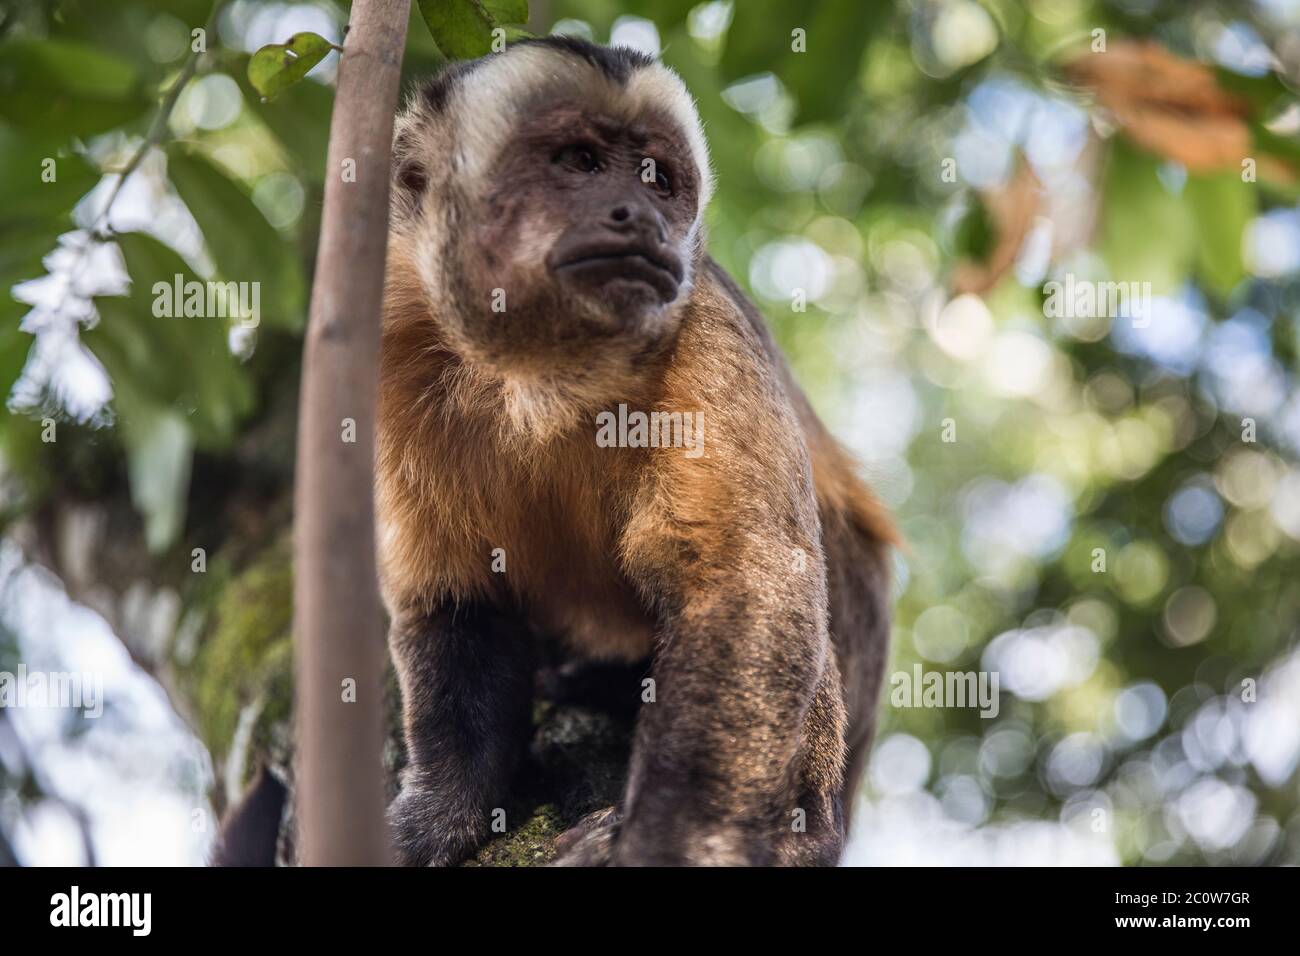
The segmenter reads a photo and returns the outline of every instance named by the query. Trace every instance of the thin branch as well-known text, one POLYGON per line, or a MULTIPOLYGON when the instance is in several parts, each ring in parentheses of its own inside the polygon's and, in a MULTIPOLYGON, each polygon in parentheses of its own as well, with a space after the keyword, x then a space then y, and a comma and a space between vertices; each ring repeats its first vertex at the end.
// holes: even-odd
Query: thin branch
MULTIPOLYGON (((202 51, 192 50, 177 78, 168 90, 159 106, 159 110, 145 138, 123 169, 103 209, 92 224, 91 233, 96 232, 101 223, 105 222, 126 181, 137 169, 150 149, 161 144, 168 128, 168 122, 183 89, 196 73, 199 60, 207 49, 202 51)), ((204 28, 205 46, 207 37, 213 33, 218 15, 229 0, 215 0, 204 28)))
MULTIPOLYGON (((192 50, 175 81, 168 89, 161 102, 157 113, 144 139, 123 168, 101 211, 93 219, 87 231, 87 238, 78 249, 76 258, 69 269, 69 281, 55 310, 56 315, 62 312, 79 276, 86 264, 90 251, 98 241, 105 241, 111 237, 111 229, 107 228, 110 213, 127 180, 138 168, 150 150, 160 145, 166 134, 170 117, 184 88, 196 73, 199 61, 205 51, 192 50)), ((204 28, 205 39, 213 33, 218 15, 229 0, 215 0, 204 28)))
POLYGON ((310 865, 374 865, 388 860, 388 841, 383 815, 383 694, 386 654, 377 581, 373 505, 373 458, 379 372, 380 319, 388 229, 388 196, 393 126, 410 0, 354 0, 339 73, 331 123, 321 229, 302 370, 295 490, 294 581, 294 641, 298 771, 296 778, 301 861, 310 865), (340 429, 347 418, 355 423, 355 442, 343 442, 340 429), (355 182, 340 175, 347 162, 355 163, 355 182), (340 690, 351 681, 355 699, 344 700, 340 690))

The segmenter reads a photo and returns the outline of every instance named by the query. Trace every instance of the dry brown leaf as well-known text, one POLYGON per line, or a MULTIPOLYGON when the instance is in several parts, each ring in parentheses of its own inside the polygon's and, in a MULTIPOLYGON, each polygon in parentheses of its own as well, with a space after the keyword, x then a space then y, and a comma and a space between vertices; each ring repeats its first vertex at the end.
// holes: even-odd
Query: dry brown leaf
POLYGON ((1242 158, 1250 154, 1251 138, 1245 119, 1249 110, 1248 103, 1219 87, 1213 72, 1202 64, 1175 56, 1153 41, 1125 41, 1111 44, 1106 52, 1086 53, 1065 64, 1062 70, 1070 80, 1093 91, 1099 104, 1111 113, 1116 123, 1136 144, 1198 172, 1239 167, 1242 158))
POLYGON ((985 262, 962 260, 954 266, 950 284, 955 294, 973 293, 981 294, 993 288, 1014 264, 1024 241, 1036 221, 1042 198, 1042 185, 1029 163, 1021 159, 1015 173, 1005 185, 998 189, 981 192, 981 200, 986 207, 995 236, 995 244, 985 262))

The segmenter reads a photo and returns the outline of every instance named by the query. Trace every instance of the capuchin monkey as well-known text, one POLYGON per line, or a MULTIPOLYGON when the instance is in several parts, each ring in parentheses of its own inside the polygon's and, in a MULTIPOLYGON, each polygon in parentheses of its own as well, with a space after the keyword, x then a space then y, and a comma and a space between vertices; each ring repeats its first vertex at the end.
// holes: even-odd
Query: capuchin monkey
POLYGON ((409 760, 389 816, 398 857, 405 864, 455 865, 483 844, 529 738, 535 663, 541 641, 585 660, 651 662, 622 800, 564 835, 559 863, 580 865, 835 864, 844 844, 849 804, 870 741, 887 643, 890 523, 802 395, 756 308, 705 251, 703 215, 714 186, 703 130, 691 97, 676 74, 643 53, 554 36, 517 43, 501 53, 450 66, 416 91, 397 120, 383 333, 376 496, 382 591, 392 622, 389 640, 402 691, 409 760))

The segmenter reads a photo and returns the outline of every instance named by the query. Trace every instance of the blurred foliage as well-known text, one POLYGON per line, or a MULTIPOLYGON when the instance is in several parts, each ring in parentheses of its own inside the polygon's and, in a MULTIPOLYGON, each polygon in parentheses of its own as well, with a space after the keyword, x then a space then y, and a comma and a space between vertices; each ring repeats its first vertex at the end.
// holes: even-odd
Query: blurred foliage
MULTIPOLYGON (((738 0, 533 0, 527 28, 657 45, 698 99, 720 185, 708 217, 711 253, 757 296, 817 408, 857 454, 904 529, 892 672, 992 670, 1002 674, 1000 714, 989 721, 970 708, 894 708, 886 698, 864 846, 922 839, 983 848, 987 859, 1022 859, 1013 852, 1025 824, 1054 823, 1047 857, 1104 862, 1300 861, 1300 657, 1300 491, 1298 117, 1300 10, 1294 2, 1191 0, 738 0), (1099 316, 1049 314, 1047 282, 1150 282, 1150 311, 1099 316), (1242 699, 1244 680, 1258 681, 1259 702, 1242 699)), ((342 45, 346 3, 223 2, 201 53, 193 39, 214 12, 208 0, 6 0, 0 7, 0 282, 16 291, 0 305, 0 376, 11 410, 0 425, 5 521, 20 521, 76 501, 130 500, 157 567, 186 567, 193 542, 248 553, 224 519, 288 495, 291 398, 314 256, 336 53, 294 60, 299 83, 273 69, 266 87, 254 51, 309 34, 342 45), (176 277, 261 282, 261 323, 154 316, 154 286, 176 277), (123 169, 134 170, 107 216, 102 213, 123 169), (42 442, 42 418, 58 422, 58 442, 42 442)), ((452 56, 477 53, 494 23, 517 23, 523 3, 413 4, 403 74, 408 83, 452 56)), ((231 634, 241 618, 227 608, 206 632, 225 672, 261 666, 231 634)), ((258 682, 243 674, 231 702, 203 710, 222 746, 258 682)), ((229 574, 250 589, 279 575, 254 559, 254 576, 229 574)), ((276 648, 283 620, 248 636, 276 648)), ((275 543, 276 528, 247 534, 275 543)))
POLYGON ((527 19, 528 12, 526 0, 416 0, 416 4, 438 48, 447 56, 454 59, 468 59, 488 54, 493 50, 494 31, 500 28, 499 41, 505 41, 504 24, 521 24, 527 19))

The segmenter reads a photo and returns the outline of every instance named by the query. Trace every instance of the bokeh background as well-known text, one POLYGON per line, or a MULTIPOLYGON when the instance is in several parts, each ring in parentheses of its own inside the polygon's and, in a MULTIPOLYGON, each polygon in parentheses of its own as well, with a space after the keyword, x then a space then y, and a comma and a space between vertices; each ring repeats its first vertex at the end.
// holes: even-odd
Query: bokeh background
MULTIPOLYGON (((814 403, 896 515, 909 546, 898 555, 892 672, 997 671, 1002 693, 996 719, 971 709, 894 707, 888 700, 846 863, 1300 864, 1300 391, 1296 375, 1300 334, 1300 2, 1296 0, 734 0, 534 0, 528 28, 641 47, 678 69, 699 100, 721 185, 709 214, 710 250, 761 303, 814 403), (1150 282, 1151 314, 1051 317, 1044 284, 1066 278, 1150 282)), ((220 2, 204 55, 191 57, 191 33, 213 15, 210 0, 2 0, 0 14, 0 387, 8 397, 0 432, 0 667, 92 672, 103 677, 105 714, 93 720, 72 709, 0 708, 0 862, 200 863, 213 836, 213 816, 242 788, 257 754, 282 745, 288 704, 289 532, 297 371, 319 216, 335 54, 274 101, 263 104, 245 79, 249 53, 305 29, 341 43, 345 3, 220 2), (253 332, 216 319, 154 318, 151 287, 175 275, 262 281, 262 324, 253 332)), ((405 67, 409 80, 442 61, 423 21, 412 18, 405 67)))

